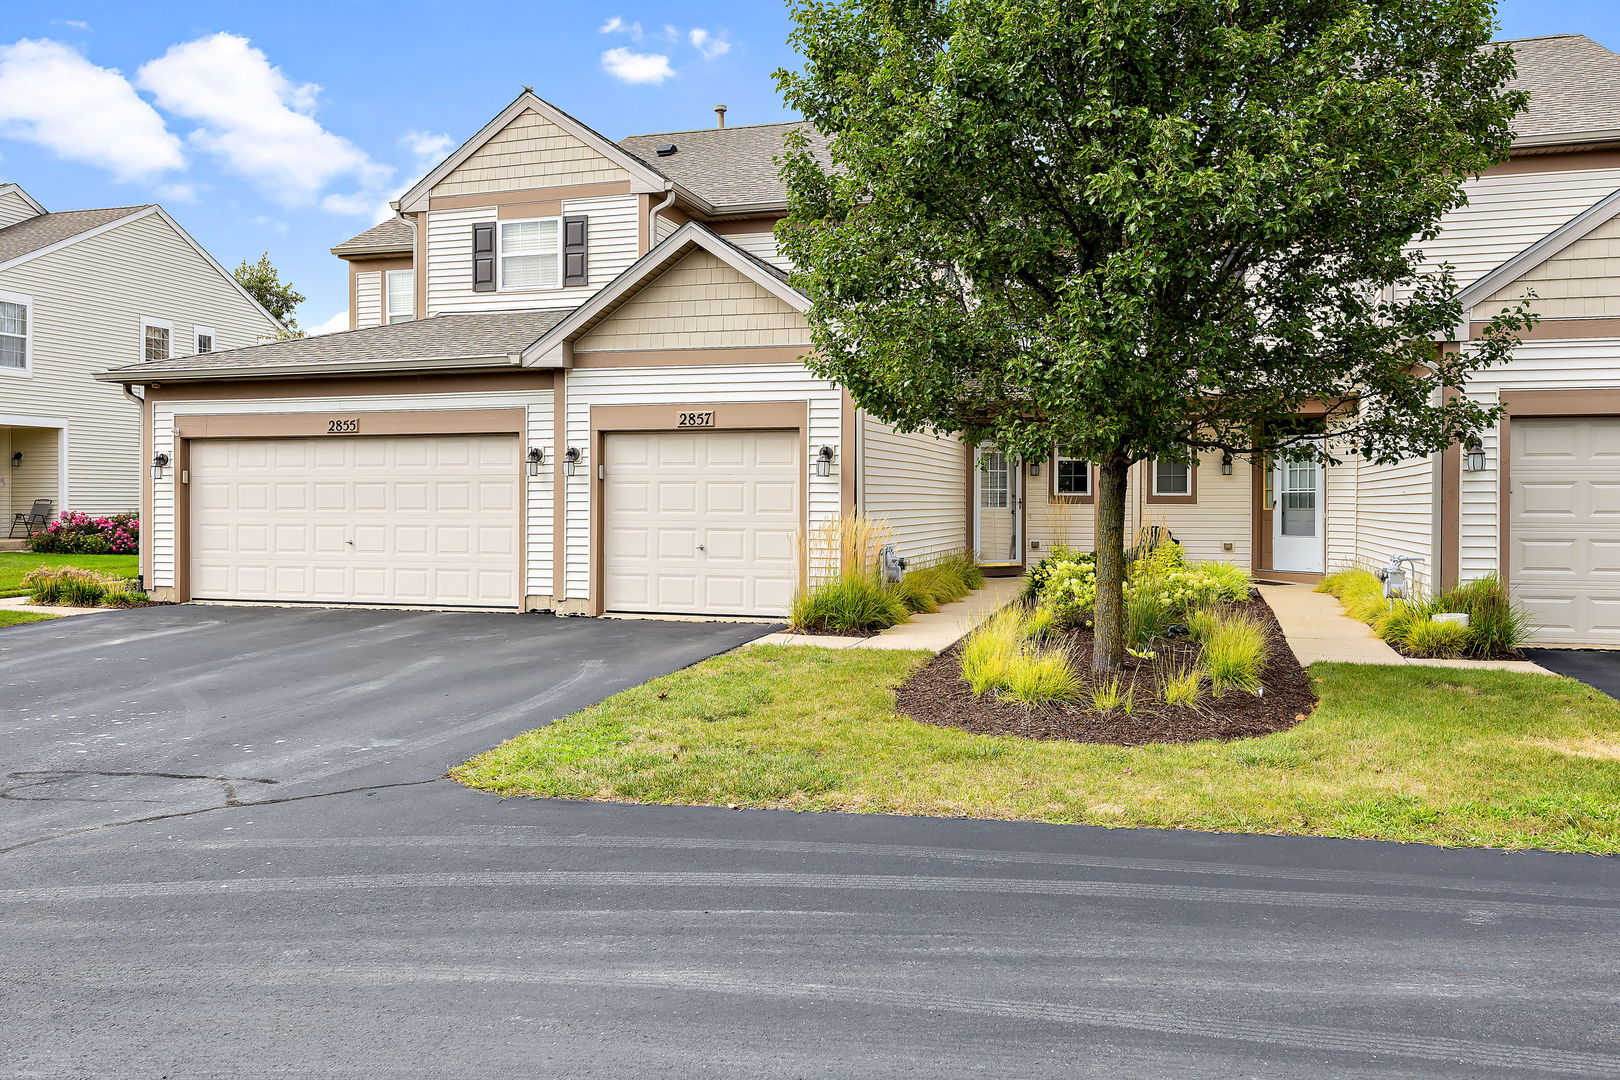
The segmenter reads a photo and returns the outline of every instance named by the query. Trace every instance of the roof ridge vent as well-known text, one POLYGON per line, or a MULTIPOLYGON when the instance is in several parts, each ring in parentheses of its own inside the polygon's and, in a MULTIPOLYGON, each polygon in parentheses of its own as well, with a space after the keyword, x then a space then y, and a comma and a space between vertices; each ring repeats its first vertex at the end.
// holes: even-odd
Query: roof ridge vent
POLYGON ((678 149, 677 145, 673 143, 659 144, 655 149, 656 156, 665 157, 674 155, 678 149))

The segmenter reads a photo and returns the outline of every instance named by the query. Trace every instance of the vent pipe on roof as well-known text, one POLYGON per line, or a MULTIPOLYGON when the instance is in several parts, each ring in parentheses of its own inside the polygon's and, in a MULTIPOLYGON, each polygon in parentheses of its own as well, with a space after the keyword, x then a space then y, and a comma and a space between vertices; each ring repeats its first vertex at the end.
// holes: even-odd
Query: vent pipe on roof
POLYGON ((726 125, 726 120, 727 106, 723 104, 714 107, 714 111, 716 115, 718 128, 724 128, 726 125))

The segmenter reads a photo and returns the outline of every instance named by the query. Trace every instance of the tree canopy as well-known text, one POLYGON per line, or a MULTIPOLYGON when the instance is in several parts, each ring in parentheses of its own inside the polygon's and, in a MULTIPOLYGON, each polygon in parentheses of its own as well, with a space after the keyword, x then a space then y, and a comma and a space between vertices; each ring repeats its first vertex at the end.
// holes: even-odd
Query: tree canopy
POLYGON ((295 290, 290 283, 283 283, 277 270, 269 260, 268 252, 264 252, 259 260, 250 264, 245 259, 233 274, 238 283, 272 315, 284 323, 292 336, 301 336, 294 315, 295 308, 307 298, 295 290))
POLYGON ((1507 358, 1529 313, 1504 310, 1468 349, 1440 351, 1463 319, 1451 270, 1422 257, 1444 214, 1465 202, 1462 183, 1505 157, 1524 94, 1508 90, 1512 52, 1488 46, 1494 22, 1490 0, 798 0, 793 9, 803 70, 777 73, 783 94, 828 141, 822 154, 802 134, 783 162, 791 209, 777 232, 797 285, 812 298, 813 366, 846 386, 859 406, 906 430, 941 429, 1038 461, 1056 445, 1098 463, 1099 665, 1118 664, 1119 645, 1102 643, 1123 573, 1110 553, 1123 531, 1125 469, 1141 459, 1192 461, 1201 449, 1258 456, 1284 448, 1330 459, 1332 447, 1287 422, 1308 407, 1325 407, 1343 442, 1378 462, 1434 452, 1490 423, 1492 410, 1456 393, 1470 372, 1507 358))

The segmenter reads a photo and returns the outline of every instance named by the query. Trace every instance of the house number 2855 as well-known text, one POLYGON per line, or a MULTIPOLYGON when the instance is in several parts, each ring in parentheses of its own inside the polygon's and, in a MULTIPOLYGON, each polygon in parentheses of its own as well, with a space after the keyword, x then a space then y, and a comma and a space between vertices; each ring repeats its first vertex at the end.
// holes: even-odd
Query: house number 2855
POLYGON ((328 420, 327 433, 358 433, 358 418, 334 418, 328 420))

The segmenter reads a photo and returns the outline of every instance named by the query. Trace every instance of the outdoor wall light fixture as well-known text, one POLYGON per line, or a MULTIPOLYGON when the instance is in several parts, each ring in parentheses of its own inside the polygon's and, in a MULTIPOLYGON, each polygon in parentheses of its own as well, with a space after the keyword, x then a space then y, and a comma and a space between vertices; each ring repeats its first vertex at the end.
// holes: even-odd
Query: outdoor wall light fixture
POLYGON ((578 464, 583 456, 581 451, 577 448, 571 447, 565 451, 563 462, 565 475, 572 476, 576 473, 578 464))
POLYGON ((1474 437, 1466 444, 1465 471, 1474 472, 1484 471, 1486 467, 1486 456, 1482 442, 1478 437, 1474 437))
POLYGON ((10 455, 10 463, 12 467, 20 467, 24 459, 24 453, 21 451, 16 451, 10 455))
POLYGON ((835 456, 834 448, 829 445, 822 445, 818 451, 815 463, 816 467, 816 476, 821 477, 827 477, 831 475, 831 469, 835 456))
POLYGON ((1028 472, 1031 477, 1038 477, 1041 473, 1041 461, 1032 461, 1028 463, 1028 472))
POLYGON ((1233 474, 1234 461, 1232 453, 1226 452, 1222 455, 1220 464, 1221 474, 1225 476, 1229 476, 1233 474))
POLYGON ((529 476, 537 476, 544 461, 544 451, 538 447, 532 447, 528 450, 526 458, 529 476))
POLYGON ((170 464, 171 458, 167 453, 159 452, 152 458, 152 479, 157 480, 162 478, 164 469, 170 464))

